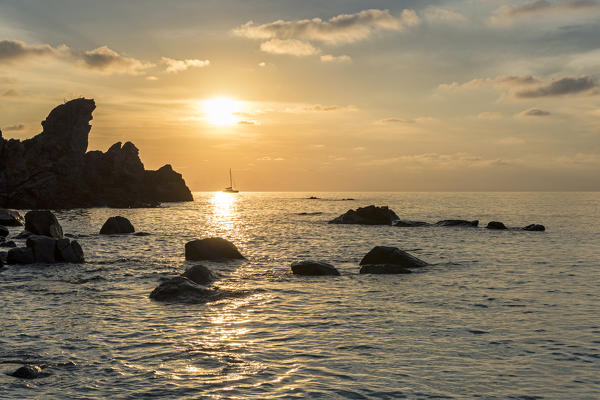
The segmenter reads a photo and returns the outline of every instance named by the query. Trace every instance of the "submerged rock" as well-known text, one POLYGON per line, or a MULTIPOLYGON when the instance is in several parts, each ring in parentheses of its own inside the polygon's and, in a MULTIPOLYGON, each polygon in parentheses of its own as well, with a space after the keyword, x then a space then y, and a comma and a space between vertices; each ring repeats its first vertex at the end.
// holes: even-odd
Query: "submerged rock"
POLYGON ((63 237, 63 230, 55 215, 51 212, 47 210, 33 210, 25 214, 25 230, 35 235, 41 235, 59 239, 63 237))
POLYGON ((522 229, 526 231, 545 231, 545 226, 540 224, 531 224, 523 228, 522 229))
POLYGON ((126 218, 121 216, 115 216, 107 219, 107 220, 103 225, 100 231, 100 234, 126 234, 135 232, 134 228, 130 221, 126 218))
POLYGON ((35 259, 34 260, 34 255, 32 249, 28 248, 13 248, 8 251, 6 264, 29 264, 34 263, 35 259))
POLYGON ((245 258, 238 250, 234 244, 225 239, 216 237, 214 238, 196 239, 185 244, 185 259, 196 261, 207 260, 218 261, 226 259, 243 259, 245 258))
POLYGON ((400 227, 417 227, 428 226, 432 224, 426 222, 420 221, 400 220, 398 220, 393 223, 393 226, 400 227))
POLYGON ((302 261, 298 262, 291 263, 291 269, 294 275, 312 275, 316 276, 325 275, 340 275, 339 271, 333 266, 327 263, 314 261, 302 261))
POLYGON ((0 224, 0 238, 4 239, 5 237, 9 235, 9 231, 5 226, 1 226, 0 224))
POLYGON ((394 221, 399 219, 395 212, 385 206, 378 207, 370 204, 370 206, 359 208, 355 210, 350 210, 328 222, 331 224, 352 224, 375 225, 391 225, 394 221))
POLYGON ((196 283, 185 277, 181 276, 173 278, 161 283, 159 286, 152 291, 149 297, 152 299, 159 301, 173 301, 195 303, 213 300, 217 294, 216 289, 211 289, 196 283))
POLYGON ((197 284, 206 285, 214 281, 216 276, 206 267, 202 265, 195 265, 188 268, 181 276, 186 278, 192 281, 197 284))
POLYGON ((43 131, 35 137, 22 141, 14 139, 6 140, 0 135, 0 193, 0 206, 24 209, 49 209, 106 206, 131 207, 142 206, 154 206, 163 201, 192 201, 193 197, 181 176, 166 165, 155 172, 145 170, 137 149, 131 142, 114 144, 107 152, 93 151, 87 152, 91 116, 96 106, 94 100, 80 98, 69 101, 54 108, 42 123, 43 131))
MULTIPOLYGON (((23 218, 17 211, 4 209, 0 209, 0 226, 23 226, 23 218)), ((2 139, 0 131, 0 149, 2 148, 1 143, 2 139)), ((1 165, 2 160, 0 164, 1 165)))
POLYGON ((37 365, 26 365, 19 368, 15 371, 8 375, 15 377, 23 379, 35 379, 49 376, 49 373, 44 373, 42 367, 37 365))
POLYGON ((439 226, 449 226, 468 227, 477 227, 480 221, 476 220, 471 221, 463 220, 441 220, 443 221, 439 221, 434 225, 439 226))
POLYGON ((32 233, 27 231, 22 231, 22 232, 18 234, 13 237, 15 239, 26 239, 32 235, 32 233))
POLYGON ((427 266, 427 263, 411 255, 410 254, 395 247, 381 246, 376 246, 366 254, 360 262, 360 265, 387 264, 393 264, 405 268, 418 268, 427 266))
POLYGON ((508 228, 501 222, 496 221, 492 221, 488 223, 486 227, 487 229, 500 230, 505 230, 508 228))
POLYGON ((366 264, 361 266, 359 273, 362 274, 407 274, 412 273, 412 271, 397 264, 366 264))

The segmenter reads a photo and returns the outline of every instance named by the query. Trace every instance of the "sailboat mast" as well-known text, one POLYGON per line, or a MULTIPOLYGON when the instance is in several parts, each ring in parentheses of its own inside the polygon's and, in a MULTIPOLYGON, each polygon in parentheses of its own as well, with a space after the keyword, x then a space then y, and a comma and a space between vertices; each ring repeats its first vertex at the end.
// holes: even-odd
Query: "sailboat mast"
POLYGON ((230 178, 230 185, 231 189, 233 187, 232 182, 232 178, 231 167, 229 172, 230 178))

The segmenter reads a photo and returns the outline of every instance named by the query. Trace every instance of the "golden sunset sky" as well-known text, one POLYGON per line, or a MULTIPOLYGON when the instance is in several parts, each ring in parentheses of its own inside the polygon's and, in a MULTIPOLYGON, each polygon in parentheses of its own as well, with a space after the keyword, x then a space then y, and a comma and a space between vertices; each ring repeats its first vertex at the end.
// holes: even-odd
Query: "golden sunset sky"
POLYGON ((155 169, 169 162, 182 175, 192 190, 219 190, 227 184, 228 169, 232 167, 237 185, 242 191, 279 190, 317 191, 600 190, 600 2, 588 0, 335 1, 174 1, 2 0, 0 4, 0 127, 5 138, 26 139, 41 131, 40 123, 54 106, 74 97, 95 98, 96 106, 88 150, 104 150, 117 141, 133 141, 147 169, 155 169))

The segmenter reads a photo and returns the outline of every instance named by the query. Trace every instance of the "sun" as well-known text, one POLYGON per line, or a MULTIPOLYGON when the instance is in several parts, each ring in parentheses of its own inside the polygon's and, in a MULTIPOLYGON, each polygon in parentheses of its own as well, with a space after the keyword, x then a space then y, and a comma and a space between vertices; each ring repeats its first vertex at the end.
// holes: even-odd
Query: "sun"
POLYGON ((213 99, 208 99, 203 102, 203 109, 206 121, 214 125, 223 126, 229 126, 238 123, 237 113, 241 111, 241 102, 228 98, 211 98, 213 99))

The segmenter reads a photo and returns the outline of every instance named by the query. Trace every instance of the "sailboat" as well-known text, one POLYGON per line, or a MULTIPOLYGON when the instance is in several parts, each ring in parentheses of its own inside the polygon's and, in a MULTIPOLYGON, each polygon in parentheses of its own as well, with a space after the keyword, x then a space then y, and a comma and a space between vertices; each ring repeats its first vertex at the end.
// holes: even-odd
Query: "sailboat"
POLYGON ((223 192, 228 193, 238 193, 239 191, 234 189, 233 187, 232 180, 232 176, 231 169, 229 170, 230 182, 230 186, 223 189, 223 192))

